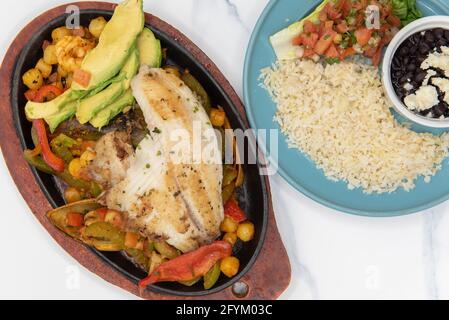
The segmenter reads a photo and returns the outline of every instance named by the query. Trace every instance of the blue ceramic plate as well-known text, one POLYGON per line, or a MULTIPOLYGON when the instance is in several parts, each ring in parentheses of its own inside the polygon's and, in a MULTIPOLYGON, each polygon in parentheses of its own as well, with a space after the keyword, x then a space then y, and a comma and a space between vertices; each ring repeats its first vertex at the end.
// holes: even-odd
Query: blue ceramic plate
MULTIPOLYGON (((366 195, 359 189, 350 191, 344 182, 333 182, 327 179, 322 171, 316 168, 315 164, 302 153, 296 149, 289 149, 286 142, 286 137, 281 134, 279 140, 278 155, 272 155, 270 145, 263 146, 269 160, 278 162, 279 172, 291 185, 304 194, 325 206, 345 212, 358 215, 378 217, 386 217, 404 215, 427 209, 449 199, 449 159, 444 160, 442 170, 437 173, 430 183, 425 183, 421 177, 416 182, 416 188, 409 192, 400 189, 393 194, 371 195, 366 195)), ((244 97, 247 111, 252 127, 256 129, 279 129, 279 125, 272 120, 276 110, 276 106, 272 101, 266 90, 261 87, 259 79, 261 69, 271 65, 277 60, 269 41, 269 36, 306 16, 320 4, 321 0, 271 0, 259 19, 250 41, 245 62, 244 77, 244 97)), ((418 0, 418 5, 425 16, 434 15, 449 15, 449 2, 438 0, 418 0)), ((414 126, 415 131, 430 131, 422 127, 414 126)))

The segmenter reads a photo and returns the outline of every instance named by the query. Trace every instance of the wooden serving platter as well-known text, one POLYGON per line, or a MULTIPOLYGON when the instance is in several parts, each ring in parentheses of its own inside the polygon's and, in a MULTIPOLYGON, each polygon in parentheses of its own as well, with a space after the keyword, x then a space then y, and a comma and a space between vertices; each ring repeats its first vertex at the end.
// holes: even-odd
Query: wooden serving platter
MULTIPOLYGON (((105 280, 144 299, 239 299, 234 294, 231 287, 210 295, 190 297, 182 296, 164 295, 147 290, 140 294, 136 283, 113 267, 87 247, 73 240, 55 228, 47 219, 44 214, 53 208, 36 180, 29 166, 23 157, 23 152, 18 134, 14 123, 12 102, 12 81, 15 63, 22 50, 29 42, 34 32, 45 26, 48 22, 64 14, 68 5, 76 5, 82 10, 94 9, 101 10, 113 10, 116 5, 111 3, 86 1, 63 5, 50 10, 37 17, 24 28, 17 36, 8 50, 0 69, 0 111, 2 115, 2 124, 0 128, 0 145, 8 168, 20 192, 35 216, 57 243, 61 246, 82 265, 105 280)), ((276 299, 286 289, 290 282, 291 272, 289 260, 277 229, 271 201, 271 196, 268 178, 265 177, 269 208, 268 226, 264 245, 254 265, 240 280, 248 285, 249 289, 248 293, 243 299, 276 299)), ((245 110, 237 94, 214 63, 194 44, 179 31, 151 14, 146 14, 146 23, 162 31, 188 50, 214 78, 237 108, 246 125, 248 126, 245 110)))

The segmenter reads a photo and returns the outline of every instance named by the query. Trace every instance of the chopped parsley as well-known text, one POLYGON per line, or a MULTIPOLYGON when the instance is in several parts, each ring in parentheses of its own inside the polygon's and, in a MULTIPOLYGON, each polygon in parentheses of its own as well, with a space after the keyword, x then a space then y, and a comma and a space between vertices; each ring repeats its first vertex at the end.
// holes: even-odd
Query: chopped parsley
POLYGON ((156 126, 152 132, 158 134, 160 134, 162 131, 158 128, 156 126))
POLYGON ((324 60, 326 61, 325 62, 330 65, 337 64, 341 62, 339 58, 328 58, 324 60))

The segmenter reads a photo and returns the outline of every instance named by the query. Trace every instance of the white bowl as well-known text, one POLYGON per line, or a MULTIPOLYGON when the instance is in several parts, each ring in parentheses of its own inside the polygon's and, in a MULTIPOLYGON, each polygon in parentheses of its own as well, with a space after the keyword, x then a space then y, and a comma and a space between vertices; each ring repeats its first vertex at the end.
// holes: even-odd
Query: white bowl
POLYGON ((437 28, 441 28, 449 30, 449 16, 432 16, 419 19, 411 23, 398 32, 388 46, 384 58, 382 68, 382 79, 386 94, 396 111, 403 116, 411 121, 427 127, 436 128, 449 128, 449 119, 435 119, 429 118, 419 115, 408 109, 398 97, 393 86, 391 76, 391 66, 395 53, 404 41, 414 34, 424 31, 437 28))

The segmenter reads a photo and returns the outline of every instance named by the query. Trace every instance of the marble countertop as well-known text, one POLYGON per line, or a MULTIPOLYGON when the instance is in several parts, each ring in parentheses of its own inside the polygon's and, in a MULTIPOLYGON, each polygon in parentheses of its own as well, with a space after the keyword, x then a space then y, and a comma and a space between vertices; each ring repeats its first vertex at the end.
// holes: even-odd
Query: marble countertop
MULTIPOLYGON (((449 202, 421 213, 405 217, 376 219, 350 216, 326 208, 310 200, 290 187, 280 176, 273 176, 271 180, 274 204, 278 225, 292 263, 292 283, 280 298, 285 299, 449 299, 449 202)), ((0 200, 2 204, 3 230, 0 234, 0 241, 3 245, 2 255, 5 259, 0 268, 0 298, 87 299, 136 299, 132 295, 114 287, 83 268, 54 242, 32 216, 14 184, 2 160, 0 164, 0 179, 1 187, 0 200)), ((145 0, 145 10, 161 18, 179 29, 193 41, 216 63, 242 97, 242 74, 245 51, 252 29, 268 0, 145 0)), ((0 5, 1 59, 18 30, 39 13, 64 2, 59 0, 1 0, 0 5)))

